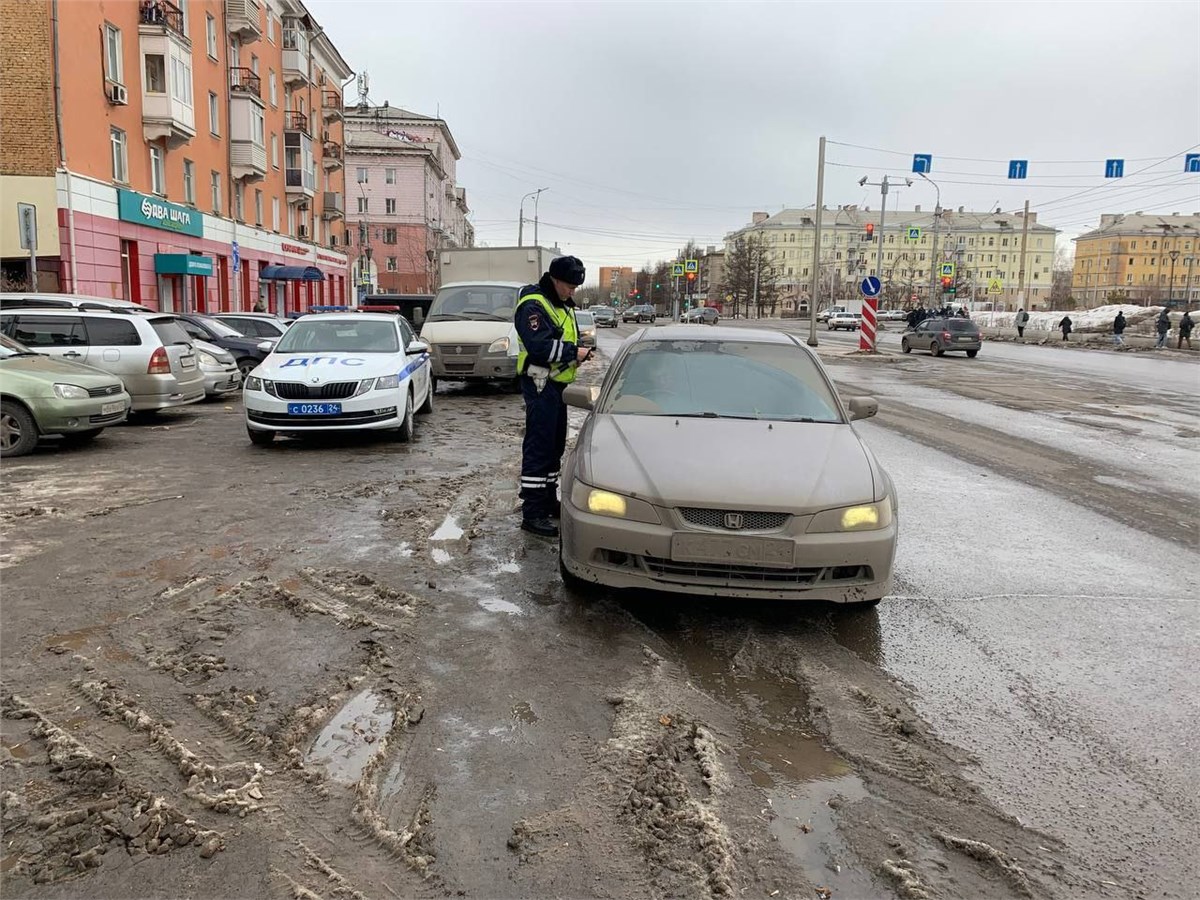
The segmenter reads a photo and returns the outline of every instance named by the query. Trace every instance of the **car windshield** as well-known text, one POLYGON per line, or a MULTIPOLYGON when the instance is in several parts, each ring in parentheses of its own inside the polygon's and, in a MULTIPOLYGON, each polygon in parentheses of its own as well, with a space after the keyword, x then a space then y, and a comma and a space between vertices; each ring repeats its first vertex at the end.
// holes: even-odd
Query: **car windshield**
POLYGON ((843 421, 835 398, 817 363, 802 349, 791 344, 748 341, 680 341, 647 341, 632 347, 622 360, 598 412, 616 414, 683 416, 839 423, 843 421))
POLYGON ((27 347, 19 342, 0 333, 0 359, 19 356, 25 356, 38 355, 27 347))
POLYGON ((391 322, 380 321, 339 319, 327 321, 314 320, 300 321, 288 328, 275 347, 274 353, 352 352, 377 353, 397 353, 400 349, 397 327, 391 322))
POLYGON ((437 293, 428 316, 428 321, 449 320, 488 320, 512 322, 518 301, 518 290, 513 287, 497 285, 465 285, 445 288, 437 293))
POLYGON ((205 327, 214 334, 220 337, 244 337, 244 335, 240 332, 226 323, 214 318, 206 316, 195 316, 194 321, 205 327))
POLYGON ((595 323, 595 320, 592 314, 589 312, 578 311, 576 315, 577 324, 582 328, 593 327, 595 323))

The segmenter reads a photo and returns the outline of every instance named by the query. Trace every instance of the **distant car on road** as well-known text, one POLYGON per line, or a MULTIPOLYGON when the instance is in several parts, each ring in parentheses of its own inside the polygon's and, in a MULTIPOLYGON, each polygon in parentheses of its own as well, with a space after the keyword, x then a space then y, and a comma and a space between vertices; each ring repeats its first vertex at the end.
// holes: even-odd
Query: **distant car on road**
POLYGON ((901 345, 903 352, 908 353, 914 349, 927 350, 934 356, 941 356, 947 352, 964 351, 968 357, 973 358, 977 356, 982 344, 982 337, 979 327, 970 319, 956 318, 930 318, 923 321, 902 337, 901 345))
POLYGON ((817 321, 822 322, 827 322, 830 317, 835 313, 846 312, 845 306, 835 305, 824 308, 817 313, 817 321))
POLYGON ((638 323, 648 323, 653 324, 656 319, 656 312, 654 306, 647 304, 642 304, 629 307, 623 313, 621 318, 623 323, 635 322, 638 323))
POLYGON ((847 330, 856 331, 861 325, 861 315, 856 313, 851 313, 842 311, 831 314, 827 320, 827 330, 847 330))
POLYGON ((31 453, 42 435, 61 435, 66 442, 79 443, 94 439, 106 427, 125 421, 132 401, 120 380, 111 373, 89 366, 37 353, 7 336, 0 335, 0 457, 6 459, 31 453))
POLYGON ((587 311, 592 313, 597 327, 609 327, 616 328, 618 324, 616 313, 611 307, 598 306, 589 308, 587 311))
POLYGON ((682 323, 706 324, 714 326, 718 324, 720 317, 719 312, 715 307, 698 307, 688 311, 680 318, 682 323))
POLYGON ((898 309, 888 309, 877 312, 877 320, 882 321, 904 321, 908 315, 904 310, 898 309))
POLYGON ((575 315, 577 325, 579 332, 579 345, 585 347, 596 347, 596 321, 592 313, 586 310, 578 310, 575 315))

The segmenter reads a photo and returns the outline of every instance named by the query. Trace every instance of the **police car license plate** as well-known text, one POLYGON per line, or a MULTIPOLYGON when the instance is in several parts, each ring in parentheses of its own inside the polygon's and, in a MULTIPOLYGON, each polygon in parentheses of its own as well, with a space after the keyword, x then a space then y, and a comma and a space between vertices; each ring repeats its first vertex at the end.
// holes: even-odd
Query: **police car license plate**
POLYGON ((340 415, 342 411, 341 403, 289 403, 287 409, 288 415, 317 416, 340 415))
POLYGON ((116 401, 108 403, 102 405, 101 410, 101 415, 111 415, 122 411, 125 407, 124 401, 116 401))

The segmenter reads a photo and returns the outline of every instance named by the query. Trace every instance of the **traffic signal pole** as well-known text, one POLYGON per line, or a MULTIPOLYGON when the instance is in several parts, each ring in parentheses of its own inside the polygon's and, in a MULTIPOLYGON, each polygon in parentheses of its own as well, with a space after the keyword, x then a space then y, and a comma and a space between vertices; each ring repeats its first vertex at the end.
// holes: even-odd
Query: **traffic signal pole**
POLYGON ((822 136, 819 141, 819 153, 817 181, 816 206, 814 220, 814 237, 809 305, 810 309, 810 327, 807 345, 811 347, 817 347, 816 319, 820 281, 820 255, 823 194, 823 181, 825 158, 826 137, 822 136))

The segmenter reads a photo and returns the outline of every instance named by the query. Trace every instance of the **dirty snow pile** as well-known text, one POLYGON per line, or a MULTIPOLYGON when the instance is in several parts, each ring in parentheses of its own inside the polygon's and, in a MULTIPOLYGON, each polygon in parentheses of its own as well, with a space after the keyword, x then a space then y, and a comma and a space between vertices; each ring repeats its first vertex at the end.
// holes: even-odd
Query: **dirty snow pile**
MULTIPOLYGON (((1153 325, 1163 307, 1149 307, 1126 304, 1115 304, 1085 310, 1069 311, 1030 311, 1027 328, 1032 330, 1055 331, 1064 316, 1070 316, 1073 332, 1111 333, 1112 324, 1118 312, 1124 312, 1128 331, 1153 331, 1153 325)), ((972 312, 971 319, 981 326, 1015 329, 1016 312, 972 312)))

